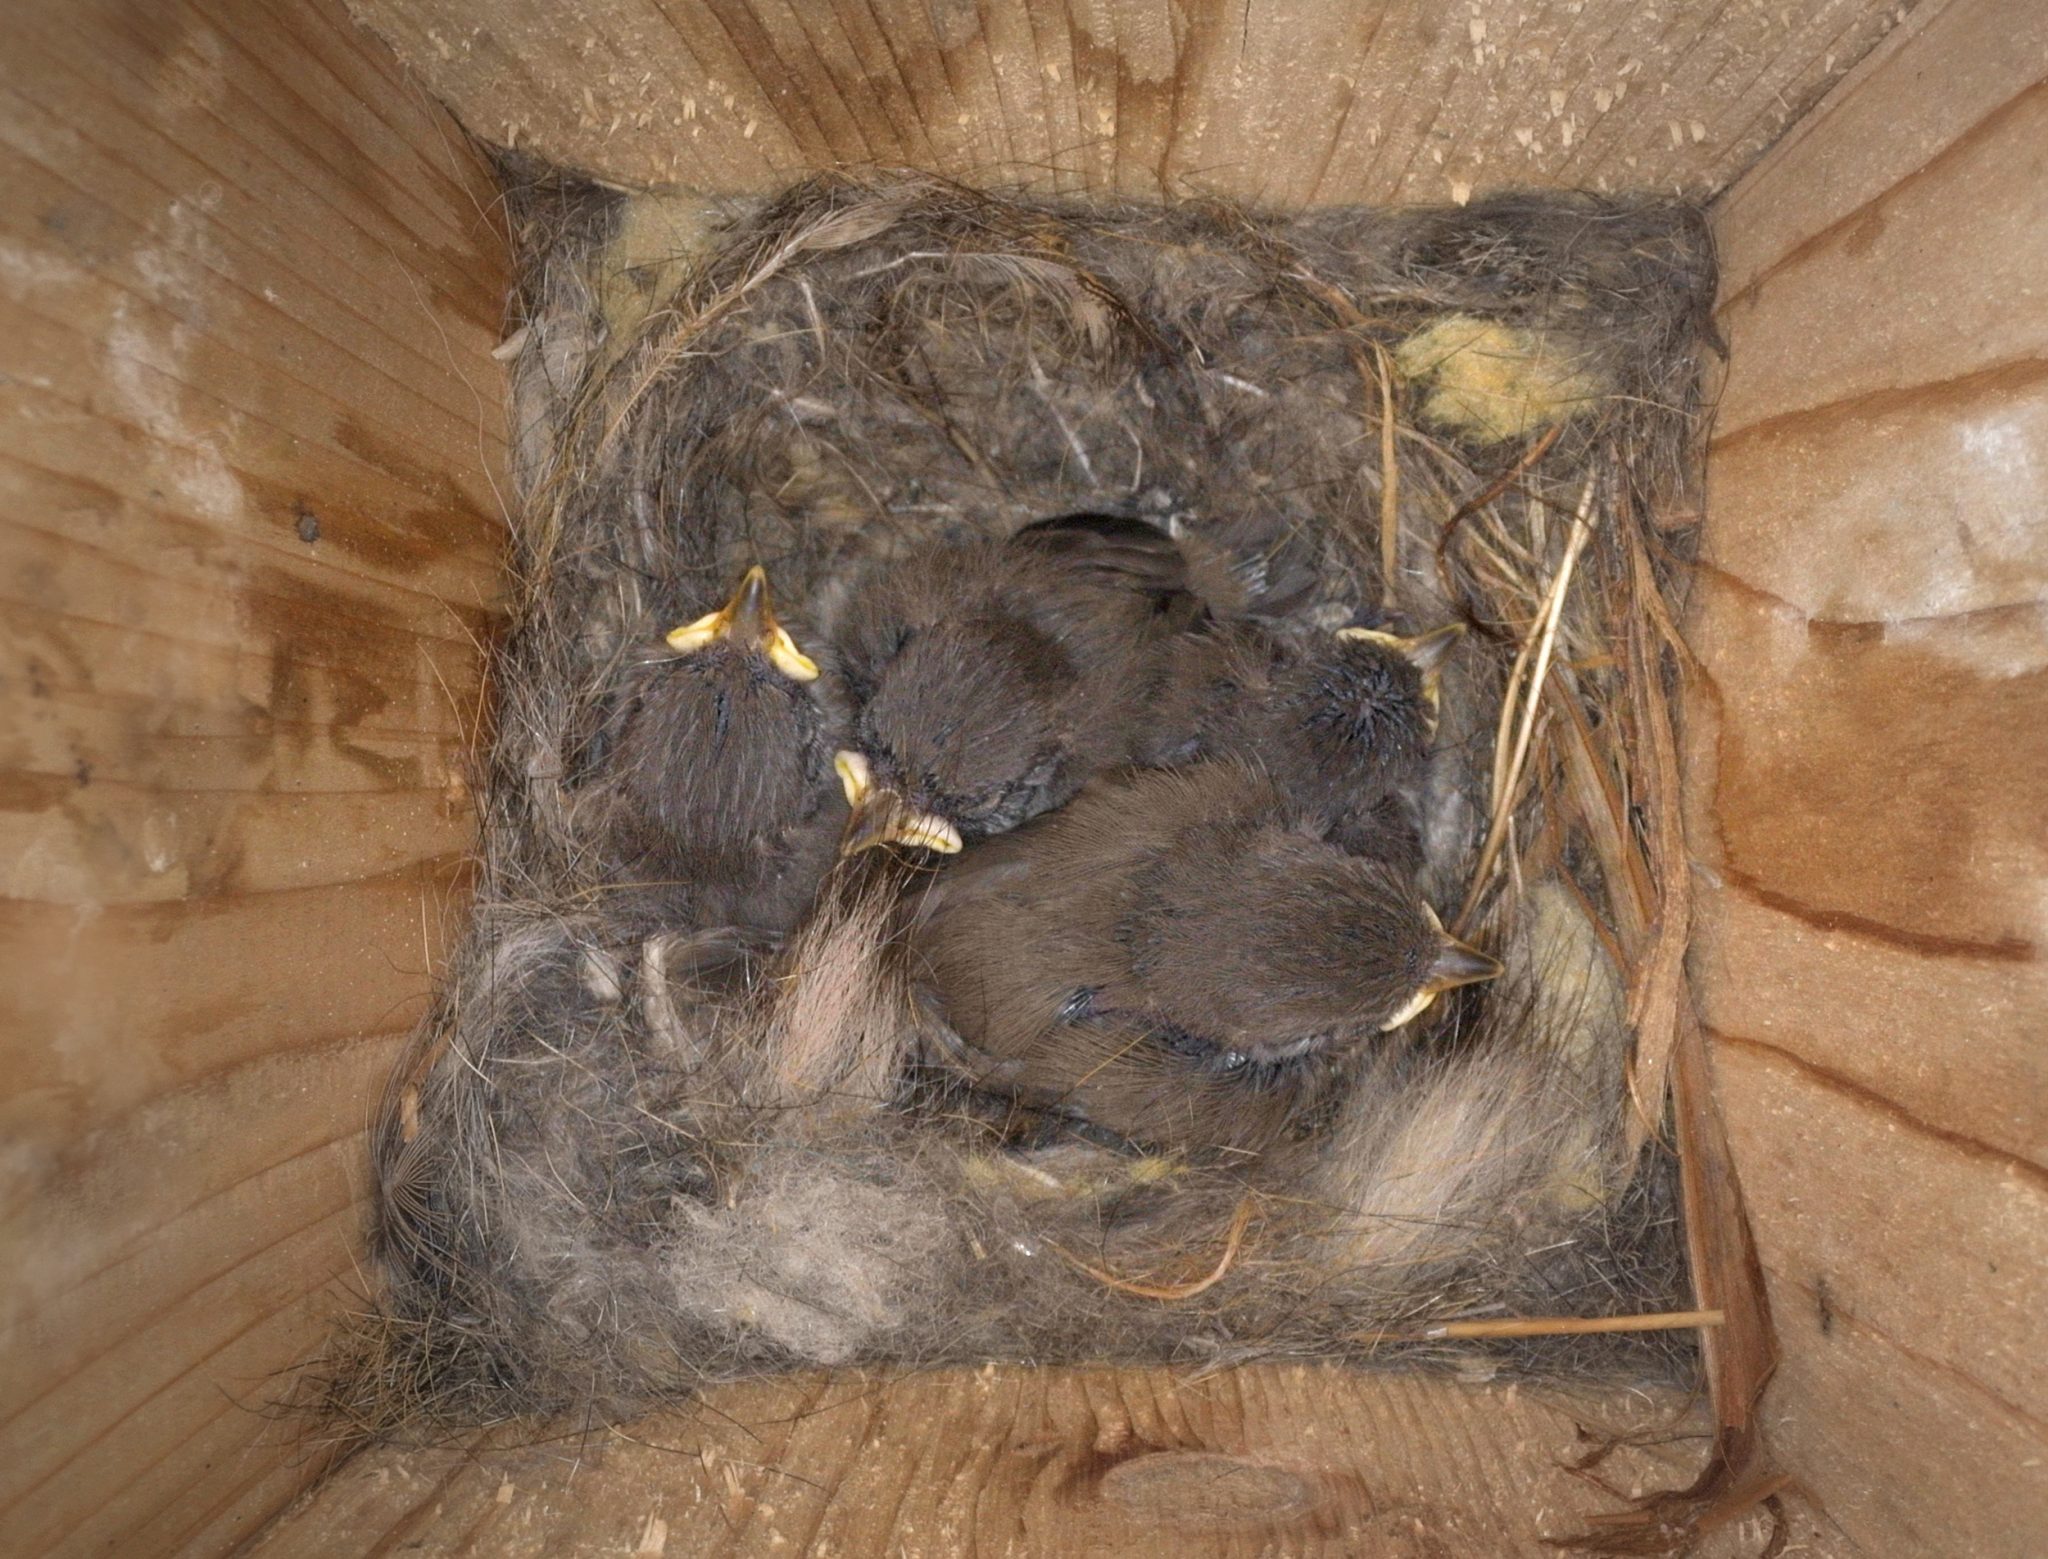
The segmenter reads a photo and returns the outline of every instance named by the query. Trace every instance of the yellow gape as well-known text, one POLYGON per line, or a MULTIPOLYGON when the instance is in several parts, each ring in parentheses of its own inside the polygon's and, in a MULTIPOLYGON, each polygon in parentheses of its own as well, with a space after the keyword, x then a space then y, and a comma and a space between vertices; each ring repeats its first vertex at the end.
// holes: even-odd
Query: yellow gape
POLYGON ((749 569, 733 596, 724 606, 666 634, 668 647, 680 654, 690 654, 726 639, 759 650, 785 676, 800 683, 815 680, 820 672, 815 662, 803 654, 772 614, 765 570, 759 564, 749 569))
POLYGON ((963 839, 953 824, 935 814, 911 809, 894 790, 874 784, 867 759, 856 751, 840 750, 833 761, 852 811, 841 852, 844 856, 885 844, 900 844, 947 854, 959 853, 963 839))
POLYGON ((1425 903, 1422 910, 1443 944, 1439 954, 1419 989, 1399 1010, 1381 1025, 1382 1032, 1390 1031, 1412 1020, 1428 1009, 1438 995, 1445 990, 1496 978, 1504 968, 1499 961, 1445 934, 1436 912, 1425 903))

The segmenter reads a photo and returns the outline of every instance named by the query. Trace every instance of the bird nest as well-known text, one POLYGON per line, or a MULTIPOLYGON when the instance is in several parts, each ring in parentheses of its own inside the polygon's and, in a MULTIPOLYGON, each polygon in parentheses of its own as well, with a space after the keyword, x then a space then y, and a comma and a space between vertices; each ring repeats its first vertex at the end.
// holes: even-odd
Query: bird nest
POLYGON ((1686 1250, 1665 1070, 1685 1031, 1686 888, 1668 690, 1682 655, 1669 604, 1695 516, 1688 502, 1714 262, 1698 213, 1664 201, 1539 194, 1463 207, 1262 217, 1232 208, 1009 200, 920 176, 822 177, 745 208, 609 193, 520 172, 510 202, 524 268, 507 358, 515 392, 514 623, 495 661, 495 733, 479 757, 480 865, 470 927, 375 1129, 374 1289, 323 1368, 324 1407, 354 1433, 415 1434, 572 1413, 587 1423, 681 1400, 702 1384, 793 1367, 1009 1360, 1229 1362, 1273 1355, 1666 1379, 1692 1368, 1686 1250), (1469 630, 1444 677, 1419 884, 1449 929, 1507 966, 1358 1053, 1282 1150, 1221 1154, 1120 1139, 986 1097, 919 1041, 900 959, 901 908, 947 868, 886 850, 834 867, 814 905, 767 939, 693 924, 689 883, 653 896, 620 865, 606 805, 618 698, 670 629, 715 607, 758 564, 791 624, 825 623, 863 570, 1078 510, 1135 519, 1222 563, 1239 613, 1316 631, 1357 623, 1410 634, 1455 621, 1469 630))

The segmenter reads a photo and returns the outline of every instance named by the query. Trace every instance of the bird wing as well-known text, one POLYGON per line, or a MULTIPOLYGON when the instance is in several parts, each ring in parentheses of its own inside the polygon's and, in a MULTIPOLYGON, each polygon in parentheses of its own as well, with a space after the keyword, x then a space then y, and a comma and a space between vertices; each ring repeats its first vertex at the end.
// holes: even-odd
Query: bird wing
POLYGON ((1005 835, 980 843, 932 877, 918 893, 909 920, 913 933, 948 913, 974 912, 994 894, 1026 888, 1033 874, 1030 857, 998 848, 1014 835, 1005 835))
POLYGON ((1202 610, 1202 603, 1193 595, 1187 559, 1175 541, 1163 531, 1143 521, 1125 517, 1083 513, 1040 520, 1016 533, 1013 542, 1076 570, 1100 586, 1131 591, 1152 599, 1156 608, 1179 610, 1191 615, 1202 610))

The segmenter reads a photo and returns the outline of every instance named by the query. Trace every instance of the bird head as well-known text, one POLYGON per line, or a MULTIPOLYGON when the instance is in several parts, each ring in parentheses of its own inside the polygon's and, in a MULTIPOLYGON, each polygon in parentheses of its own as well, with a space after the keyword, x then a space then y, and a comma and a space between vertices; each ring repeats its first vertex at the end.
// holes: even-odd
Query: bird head
POLYGON ((1413 669, 1419 676, 1419 697, 1425 713, 1425 736, 1433 736, 1439 719, 1441 674, 1444 663, 1465 631, 1463 624, 1453 623, 1419 636, 1405 637, 1381 630, 1358 627, 1340 629, 1336 635, 1340 640, 1377 646, 1413 669))
POLYGON ((872 767, 872 783, 895 791, 913 811, 940 817, 967 839, 999 834, 1067 799, 1064 758, 1069 750, 1076 684, 1070 661, 1059 645, 1036 627, 1013 616, 957 617, 916 630, 898 646, 863 705, 855 727, 855 742, 872 767))
POLYGON ((835 755, 834 764, 851 811, 840 851, 846 857, 871 848, 894 844, 952 855, 963 846, 959 831, 943 817, 914 808, 897 787, 876 783, 868 759, 859 752, 844 749, 835 755))
POLYGON ((666 635, 670 653, 657 653, 627 670, 622 725, 611 765, 642 817, 692 856, 753 849, 755 841, 813 817, 830 798, 828 711, 814 694, 818 670, 771 613, 765 573, 751 568, 726 605, 666 635))
POLYGON ((1406 1002, 1380 1025, 1383 1032, 1391 1031, 1415 1019, 1432 1005, 1437 996, 1450 989, 1494 979, 1503 972, 1503 965, 1496 959, 1450 936, 1444 929, 1433 908, 1424 902, 1420 907, 1436 942, 1435 950, 1422 981, 1406 1002))
POLYGON ((678 655, 694 655, 722 646, 762 656, 785 677, 800 684, 814 681, 820 674, 816 663, 803 654, 773 613, 765 570, 759 564, 747 570, 733 596, 721 607, 666 634, 666 645, 678 655))
MULTIPOLYGON (((1234 816, 1194 813, 1175 841, 1135 872, 1119 899, 1115 942, 1129 958, 1132 990, 1112 993, 1118 1004, 1142 1005, 1254 1061, 1276 1061, 1362 1043, 1371 1035, 1413 1020, 1443 991, 1497 975, 1498 963, 1449 937, 1410 879, 1386 863, 1349 856, 1307 833, 1280 826, 1270 815, 1234 816)), ((1170 810, 1184 799, 1172 787, 1152 786, 1157 806, 1170 810)), ((1191 787, 1183 795, 1194 807, 1214 806, 1215 798, 1191 787)))

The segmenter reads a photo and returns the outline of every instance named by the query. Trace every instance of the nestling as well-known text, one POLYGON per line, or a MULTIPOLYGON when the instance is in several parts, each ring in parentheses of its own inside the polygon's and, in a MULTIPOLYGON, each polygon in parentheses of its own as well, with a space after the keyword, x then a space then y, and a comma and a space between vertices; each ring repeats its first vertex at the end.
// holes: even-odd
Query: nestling
POLYGON ((1337 850, 1268 777, 1241 765, 1211 761, 1182 770, 1107 775, 1060 812, 968 853, 932 885, 912 924, 912 961, 931 1023, 934 1054, 982 1087, 1151 1145, 1259 1149, 1279 1139, 1342 1074, 1342 1063, 1379 1034, 1415 1018, 1440 991, 1497 975, 1496 961, 1448 937, 1400 869, 1337 850))
POLYGON ((612 762, 623 804, 622 844, 634 871, 671 877, 693 898, 696 924, 737 923, 779 930, 795 917, 829 861, 842 814, 831 774, 832 721, 815 691, 820 669, 797 645, 773 613, 765 571, 750 568, 727 604, 667 634, 665 651, 633 671, 612 762))
POLYGON ((1172 673, 1145 745, 1145 760, 1162 765, 1213 757, 1257 763, 1272 777, 1291 808, 1324 822, 1334 843, 1356 854, 1409 855, 1420 844, 1395 832, 1413 833, 1404 799, 1419 785, 1437 723, 1441 666, 1464 630, 1456 624, 1411 639, 1364 627, 1312 634, 1242 621, 1219 621, 1171 645, 1172 673))
MULTIPOLYGON (((868 763, 863 783, 895 800, 880 813, 898 818, 928 848, 995 835, 1067 800, 1093 772, 1135 757, 1138 712, 1163 675, 1159 646, 1199 612, 1174 542, 1141 522, 1074 515, 1041 523, 1004 540, 964 543, 918 553, 887 565, 855 588, 834 637, 855 714, 852 744, 868 763)), ((886 827, 855 825, 847 844, 855 850, 894 837, 886 827)))

